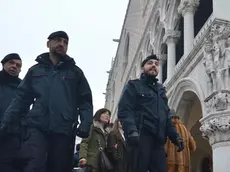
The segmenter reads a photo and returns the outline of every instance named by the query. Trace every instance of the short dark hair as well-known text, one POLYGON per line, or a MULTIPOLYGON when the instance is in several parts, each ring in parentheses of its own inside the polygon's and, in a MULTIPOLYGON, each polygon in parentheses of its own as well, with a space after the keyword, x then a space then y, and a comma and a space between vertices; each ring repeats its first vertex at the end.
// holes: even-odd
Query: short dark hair
POLYGON ((94 118, 95 121, 100 121, 100 118, 103 113, 108 112, 111 117, 111 113, 108 109, 104 108, 100 108, 102 109, 97 110, 93 118, 94 118))
POLYGON ((147 62, 148 61, 152 59, 159 61, 159 58, 154 54, 148 56, 142 61, 141 66, 141 67, 145 67, 144 66, 147 62))

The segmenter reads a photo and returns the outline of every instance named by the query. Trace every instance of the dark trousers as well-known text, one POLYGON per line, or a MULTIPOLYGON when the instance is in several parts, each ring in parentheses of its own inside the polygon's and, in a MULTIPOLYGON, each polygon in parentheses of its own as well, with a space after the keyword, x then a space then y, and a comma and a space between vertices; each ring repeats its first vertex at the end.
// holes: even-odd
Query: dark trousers
POLYGON ((140 135, 140 142, 139 147, 131 147, 129 153, 129 172, 166 172, 166 154, 164 150, 164 144, 158 142, 157 138, 153 136, 147 131, 142 131, 140 135))
POLYGON ((23 143, 23 148, 22 148, 24 155, 24 159, 26 160, 26 164, 23 172, 70 172, 71 170, 71 138, 65 135, 52 133, 48 134, 44 133, 37 129, 33 128, 28 128, 27 131, 26 138, 23 143))
POLYGON ((0 145, 0 172, 22 172, 23 162, 21 156, 21 146, 20 137, 17 135, 8 134, 1 142, 0 145))

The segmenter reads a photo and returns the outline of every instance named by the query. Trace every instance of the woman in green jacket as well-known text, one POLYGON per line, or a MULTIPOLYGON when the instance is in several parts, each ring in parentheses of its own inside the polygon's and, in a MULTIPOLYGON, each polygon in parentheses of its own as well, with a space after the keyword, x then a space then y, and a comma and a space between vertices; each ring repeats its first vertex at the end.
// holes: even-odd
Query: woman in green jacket
POLYGON ((100 172, 99 159, 99 149, 100 147, 105 148, 106 146, 106 138, 108 134, 107 130, 106 132, 106 127, 108 126, 110 119, 111 113, 108 109, 104 108, 100 109, 95 113, 94 118, 93 124, 91 127, 89 137, 85 139, 82 139, 80 146, 80 150, 79 155, 80 161, 79 159, 80 166, 85 167, 83 166, 88 166, 92 168, 92 172, 100 172))

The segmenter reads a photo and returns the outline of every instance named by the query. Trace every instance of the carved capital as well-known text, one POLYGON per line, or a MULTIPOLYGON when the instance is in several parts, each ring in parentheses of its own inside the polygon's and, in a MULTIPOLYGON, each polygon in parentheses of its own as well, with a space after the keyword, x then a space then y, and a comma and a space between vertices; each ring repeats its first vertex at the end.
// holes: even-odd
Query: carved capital
POLYGON ((210 145, 213 147, 222 146, 219 144, 224 143, 229 143, 230 139, 230 112, 227 113, 229 114, 215 115, 210 115, 210 117, 206 119, 202 119, 201 122, 202 125, 200 129, 201 132, 203 137, 209 140, 210 145))
POLYGON ((181 13, 183 17, 187 12, 190 12, 194 14, 195 12, 195 11, 199 5, 200 0, 182 0, 178 8, 178 11, 180 15, 181 13))
POLYGON ((167 59, 167 54, 158 54, 157 56, 159 59, 161 64, 163 64, 167 59))
POLYGON ((163 39, 164 40, 162 41, 166 43, 170 41, 171 43, 171 41, 176 43, 179 38, 180 38, 181 34, 181 32, 179 31, 171 30, 167 30, 163 39))

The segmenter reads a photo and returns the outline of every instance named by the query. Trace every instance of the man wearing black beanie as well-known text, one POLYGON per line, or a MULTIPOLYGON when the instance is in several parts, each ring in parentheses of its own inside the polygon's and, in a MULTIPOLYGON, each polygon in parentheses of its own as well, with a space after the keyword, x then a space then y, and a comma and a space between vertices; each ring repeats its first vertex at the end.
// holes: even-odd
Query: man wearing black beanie
POLYGON ((74 142, 76 135, 82 138, 88 138, 90 127, 93 121, 93 116, 92 93, 87 80, 82 70, 76 65, 74 60, 67 53, 69 41, 69 38, 66 32, 62 31, 58 31, 48 35, 47 46, 49 52, 40 54, 36 59, 37 64, 36 64, 30 68, 18 88, 17 94, 7 110, 5 111, 2 123, 3 127, 9 125, 13 120, 18 118, 20 113, 29 107, 32 103, 34 105, 23 119, 23 124, 27 125, 26 135, 27 137, 23 143, 23 147, 26 147, 24 154, 28 156, 24 172, 67 172, 72 171, 72 163, 74 151, 74 142), (79 116, 81 123, 78 125, 78 120, 79 116), (73 126, 79 126, 76 130, 73 126))
MULTIPOLYGON (((0 72, 0 121, 2 120, 5 110, 9 107, 10 103, 15 96, 16 90, 17 90, 17 86, 20 84, 21 80, 18 76, 21 70, 22 63, 19 55, 15 53, 11 53, 11 54, 6 55, 1 62, 3 68, 0 72)), ((15 171, 16 158, 19 154, 20 148, 20 143, 19 145, 20 139, 20 133, 19 129, 20 125, 20 119, 11 122, 7 129, 5 128, 1 130, 0 135, 0 139, 5 138, 1 143, 0 141, 0 171, 4 172, 5 171, 15 171)))
POLYGON ((123 124, 123 128, 126 141, 130 149, 130 156, 128 166, 130 172, 166 172, 166 156, 164 151, 164 147, 167 137, 179 148, 178 151, 183 151, 183 141, 176 131, 170 119, 170 110, 167 103, 166 92, 162 84, 158 83, 157 77, 159 70, 159 60, 156 55, 152 54, 145 59, 141 64, 142 73, 140 79, 130 80, 125 86, 122 93, 118 107, 118 118, 123 124))

